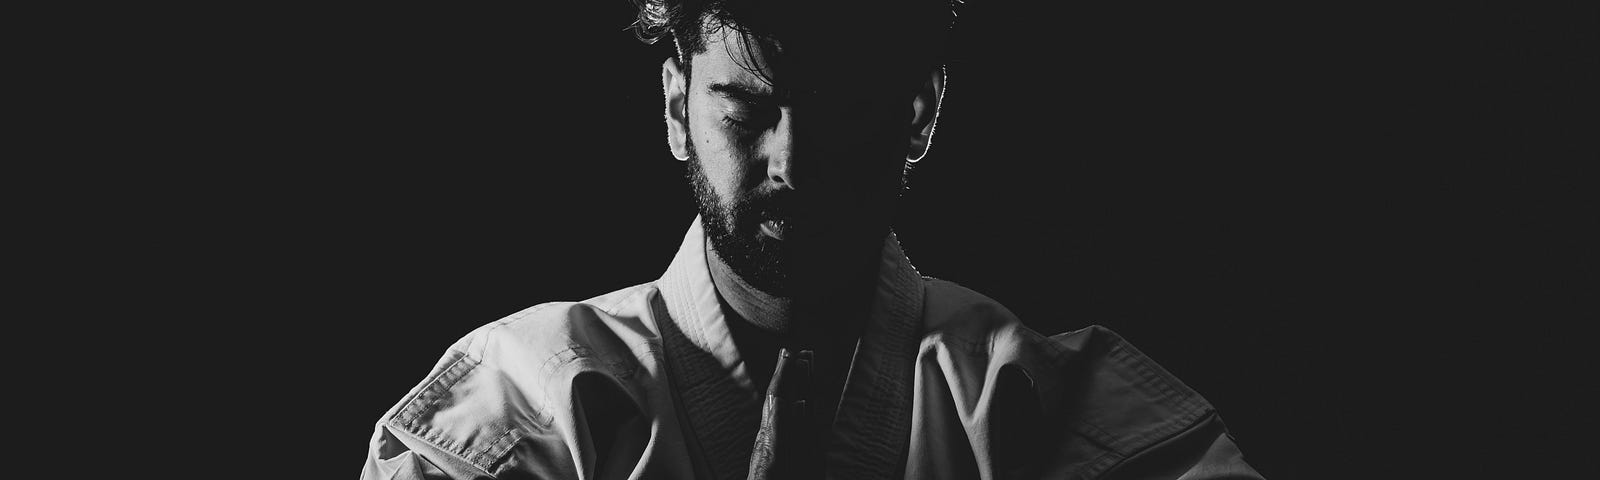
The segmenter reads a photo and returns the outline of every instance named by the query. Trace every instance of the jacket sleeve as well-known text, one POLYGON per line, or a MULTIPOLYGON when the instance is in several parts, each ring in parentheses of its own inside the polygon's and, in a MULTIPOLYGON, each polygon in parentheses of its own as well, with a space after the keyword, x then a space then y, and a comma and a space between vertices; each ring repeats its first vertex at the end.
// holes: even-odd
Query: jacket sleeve
MULTIPOLYGON (((457 395, 454 388, 471 379, 478 362, 453 349, 443 356, 429 375, 402 400, 385 413, 376 424, 368 448, 361 476, 362 480, 464 479, 489 478, 488 472, 463 459, 459 454, 442 450, 436 443, 420 439, 418 431, 424 434, 436 432, 422 418, 431 419, 441 413, 435 407, 439 405, 469 407, 498 399, 457 395)), ((471 422, 462 422, 458 427, 472 427, 478 424, 471 422)))
POLYGON ((1261 479, 1260 475, 1246 463, 1214 406, 1166 370, 1112 331, 1097 326, 1051 337, 1053 375, 1038 376, 1044 381, 1038 382, 1040 398, 1057 413, 1056 424, 1070 426, 1067 445, 1077 457, 1087 459, 1078 471, 1088 478, 1121 479, 1261 479))
POLYGON ((1221 419, 1214 412, 1194 426, 1172 437, 1130 456, 1106 474, 1103 479, 1178 479, 1185 480, 1262 479, 1261 475, 1243 461, 1242 453, 1228 433, 1221 419))
POLYGON ((418 449, 413 449, 411 444, 402 441, 385 426, 380 424, 376 428, 368 449, 366 461, 361 474, 361 480, 434 480, 486 478, 473 473, 473 467, 424 443, 417 442, 418 449), (455 474, 447 473, 446 469, 452 470, 455 474))

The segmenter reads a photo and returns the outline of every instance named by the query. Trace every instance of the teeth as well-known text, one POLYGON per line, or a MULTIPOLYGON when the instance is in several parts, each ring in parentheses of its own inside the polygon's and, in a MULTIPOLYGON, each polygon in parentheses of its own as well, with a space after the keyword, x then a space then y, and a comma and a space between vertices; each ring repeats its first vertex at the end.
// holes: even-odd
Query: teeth
POLYGON ((769 234, 782 240, 786 232, 786 222, 782 220, 773 219, 765 221, 765 228, 769 230, 769 234))

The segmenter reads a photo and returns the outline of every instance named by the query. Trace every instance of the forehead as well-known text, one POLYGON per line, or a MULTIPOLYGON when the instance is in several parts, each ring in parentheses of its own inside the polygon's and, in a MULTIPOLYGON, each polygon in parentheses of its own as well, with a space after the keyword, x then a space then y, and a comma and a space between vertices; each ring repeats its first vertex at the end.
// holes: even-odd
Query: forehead
POLYGON ((704 52, 693 55, 691 73, 699 83, 737 83, 761 89, 787 92, 857 96, 862 94, 898 92, 917 86, 928 73, 917 68, 887 45, 871 41, 871 35, 861 35, 856 43, 847 32, 823 37, 819 35, 757 36, 734 26, 708 23, 703 30, 704 52))

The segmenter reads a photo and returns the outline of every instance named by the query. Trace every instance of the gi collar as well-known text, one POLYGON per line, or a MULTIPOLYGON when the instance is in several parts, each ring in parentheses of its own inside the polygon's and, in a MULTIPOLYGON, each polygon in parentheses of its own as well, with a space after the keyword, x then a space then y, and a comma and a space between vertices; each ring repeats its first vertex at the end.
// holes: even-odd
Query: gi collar
MULTIPOLYGON (((906 257, 892 232, 885 240, 874 299, 856 351, 834 424, 827 456, 831 478, 888 478, 896 474, 904 463, 911 422, 913 367, 922 330, 923 279, 906 257)), ((738 403, 748 400, 739 395, 707 393, 718 385, 736 385, 753 396, 764 392, 754 392, 746 366, 734 345, 705 258, 705 236, 701 218, 695 218, 671 264, 657 284, 666 305, 666 319, 656 319, 657 329, 672 328, 699 352, 674 352, 670 344, 666 349, 674 389, 696 389, 691 398, 685 398, 686 391, 679 391, 679 398, 693 405, 684 405, 689 429, 709 465, 747 465, 753 436, 730 440, 746 444, 743 448, 709 448, 726 443, 728 433, 743 433, 715 413, 744 410, 738 403), (695 364, 691 356, 709 356, 721 370, 695 364), (663 320, 672 322, 671 326, 659 325, 663 320)), ((712 473, 719 477, 735 473, 724 467, 712 473)))

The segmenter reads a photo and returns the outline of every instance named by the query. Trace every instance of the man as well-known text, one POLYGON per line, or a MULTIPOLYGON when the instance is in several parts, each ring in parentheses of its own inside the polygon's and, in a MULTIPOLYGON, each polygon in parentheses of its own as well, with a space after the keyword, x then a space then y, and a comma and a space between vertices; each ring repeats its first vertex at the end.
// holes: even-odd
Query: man
POLYGON ((662 278, 580 302, 544 303, 482 327, 456 342, 427 377, 378 421, 362 478, 1254 478, 1210 404, 1112 333, 1098 326, 1048 338, 1030 331, 1000 305, 959 285, 918 275, 889 229, 908 163, 920 159, 930 146, 945 80, 936 60, 952 16, 946 1, 906 0, 849 8, 804 2, 642 0, 640 30, 648 37, 671 36, 678 53, 662 65, 668 150, 685 165, 700 211, 662 278))

